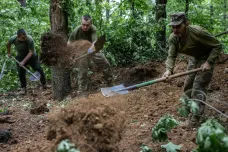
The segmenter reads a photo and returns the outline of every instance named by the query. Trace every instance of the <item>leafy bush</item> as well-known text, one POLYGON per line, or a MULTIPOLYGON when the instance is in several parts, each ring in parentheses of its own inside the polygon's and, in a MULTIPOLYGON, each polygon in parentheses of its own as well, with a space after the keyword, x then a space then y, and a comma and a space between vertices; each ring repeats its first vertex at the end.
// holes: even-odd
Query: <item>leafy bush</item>
POLYGON ((228 150, 228 136, 225 131, 225 128, 215 120, 214 119, 210 119, 203 123, 197 131, 196 143, 198 144, 198 148, 192 152, 227 152, 228 150))
POLYGON ((152 136, 153 140, 155 140, 164 141, 168 139, 167 134, 167 132, 174 128, 175 127, 179 124, 179 122, 173 118, 173 117, 169 115, 167 115, 163 116, 163 117, 159 119, 158 123, 153 127, 152 132, 152 136))
POLYGON ((191 99, 190 98, 182 97, 179 99, 182 104, 182 107, 180 108, 178 108, 178 112, 181 116, 186 117, 187 117, 190 111, 194 114, 195 114, 195 115, 199 113, 199 107, 197 103, 191 99))

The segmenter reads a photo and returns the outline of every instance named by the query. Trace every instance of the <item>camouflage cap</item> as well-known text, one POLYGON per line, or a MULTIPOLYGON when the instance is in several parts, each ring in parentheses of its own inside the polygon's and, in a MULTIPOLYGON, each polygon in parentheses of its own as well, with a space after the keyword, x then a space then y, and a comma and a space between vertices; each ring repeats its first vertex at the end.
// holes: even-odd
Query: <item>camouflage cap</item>
POLYGON ((179 12, 175 13, 171 15, 170 16, 171 20, 170 24, 167 25, 172 26, 173 26, 181 24, 185 19, 186 21, 186 16, 184 12, 179 12))

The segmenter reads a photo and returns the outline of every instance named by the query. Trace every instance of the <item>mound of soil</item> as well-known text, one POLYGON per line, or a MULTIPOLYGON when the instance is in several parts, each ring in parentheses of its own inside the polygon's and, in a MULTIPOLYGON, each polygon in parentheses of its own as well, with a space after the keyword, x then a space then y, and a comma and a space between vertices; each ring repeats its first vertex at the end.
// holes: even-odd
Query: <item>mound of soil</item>
POLYGON ((68 139, 76 145, 80 150, 84 152, 101 151, 103 152, 118 151, 117 144, 120 140, 122 136, 121 135, 124 125, 124 114, 117 109, 102 102, 98 100, 85 100, 76 101, 76 100, 65 108, 54 112, 50 113, 48 120, 49 120, 49 124, 47 136, 47 140, 54 140, 55 144, 53 150, 59 142, 64 139, 68 139))
POLYGON ((132 68, 125 69, 121 74, 123 79, 123 83, 125 86, 134 85, 134 84, 143 82, 149 80, 158 76, 159 72, 157 72, 156 67, 157 66, 156 63, 149 62, 147 63, 142 65, 138 65, 132 68))

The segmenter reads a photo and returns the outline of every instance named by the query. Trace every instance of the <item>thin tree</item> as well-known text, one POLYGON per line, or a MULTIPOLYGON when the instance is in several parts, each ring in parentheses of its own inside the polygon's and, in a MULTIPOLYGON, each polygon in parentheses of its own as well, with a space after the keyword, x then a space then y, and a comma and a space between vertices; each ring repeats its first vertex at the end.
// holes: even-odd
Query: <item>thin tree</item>
POLYGON ((160 25, 158 30, 156 34, 156 44, 157 42, 156 49, 158 50, 165 49, 166 47, 166 26, 164 22, 164 20, 166 17, 166 6, 167 0, 156 0, 156 20, 159 24, 160 25))
POLYGON ((26 0, 18 0, 18 3, 19 1, 22 7, 26 7, 26 0))
MULTIPOLYGON (((66 10, 63 10, 63 7, 60 6, 61 3, 65 3, 68 1, 62 0, 51 0, 50 3, 50 13, 51 31, 52 33, 61 34, 67 41, 68 27, 68 19, 66 10)), ((52 66, 51 68, 52 74, 52 82, 53 98, 60 101, 68 94, 71 89, 70 72, 69 70, 56 66, 52 66)))

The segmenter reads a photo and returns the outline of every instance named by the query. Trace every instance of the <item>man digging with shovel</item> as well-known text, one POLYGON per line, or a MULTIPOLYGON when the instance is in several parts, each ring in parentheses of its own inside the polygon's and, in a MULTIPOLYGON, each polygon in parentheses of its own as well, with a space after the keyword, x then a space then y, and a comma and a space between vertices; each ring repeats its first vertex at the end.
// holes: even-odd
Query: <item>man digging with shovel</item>
MULTIPOLYGON (((110 66, 108 61, 103 54, 98 52, 92 55, 88 58, 80 59, 78 63, 79 63, 78 66, 78 94, 80 94, 80 93, 88 90, 88 76, 89 60, 87 59, 91 59, 98 67, 102 69, 103 74, 104 78, 107 82, 107 85, 112 85, 113 78, 111 74, 110 66)), ((81 19, 81 25, 77 26, 73 32, 71 34, 69 38, 68 43, 69 44, 77 40, 87 40, 93 43, 97 40, 96 28, 92 23, 92 18, 88 15, 84 15, 81 19)), ((88 53, 94 51, 94 46, 93 46, 89 49, 88 53)))
POLYGON ((175 60, 179 52, 188 55, 189 57, 187 70, 191 70, 200 67, 202 68, 202 71, 188 75, 186 78, 184 85, 184 89, 185 95, 189 98, 194 99, 198 99, 193 101, 198 102, 199 109, 199 113, 196 115, 191 115, 189 121, 188 125, 195 125, 198 123, 201 116, 204 112, 205 106, 206 105, 196 100, 206 101, 206 89, 212 78, 214 66, 215 66, 215 61, 219 55, 222 50, 222 45, 215 37, 202 27, 194 25, 189 25, 188 21, 187 21, 185 13, 181 12, 171 14, 171 21, 169 25, 173 31, 169 38, 169 45, 168 56, 166 62, 166 71, 162 77, 168 77, 173 73, 173 69, 175 64, 175 60))
POLYGON ((19 94, 23 94, 22 95, 26 94, 26 84, 27 86, 26 80, 26 76, 25 74, 26 70, 25 66, 28 65, 30 65, 33 69, 35 71, 39 72, 40 76, 40 81, 42 85, 42 88, 45 89, 46 87, 46 82, 44 73, 38 61, 37 56, 35 52, 34 40, 33 39, 30 35, 27 35, 24 29, 19 29, 17 32, 17 34, 11 37, 7 43, 8 58, 9 57, 11 57, 11 46, 13 43, 17 52, 17 55, 15 60, 18 62, 17 65, 18 74, 21 86, 21 90, 19 94))

